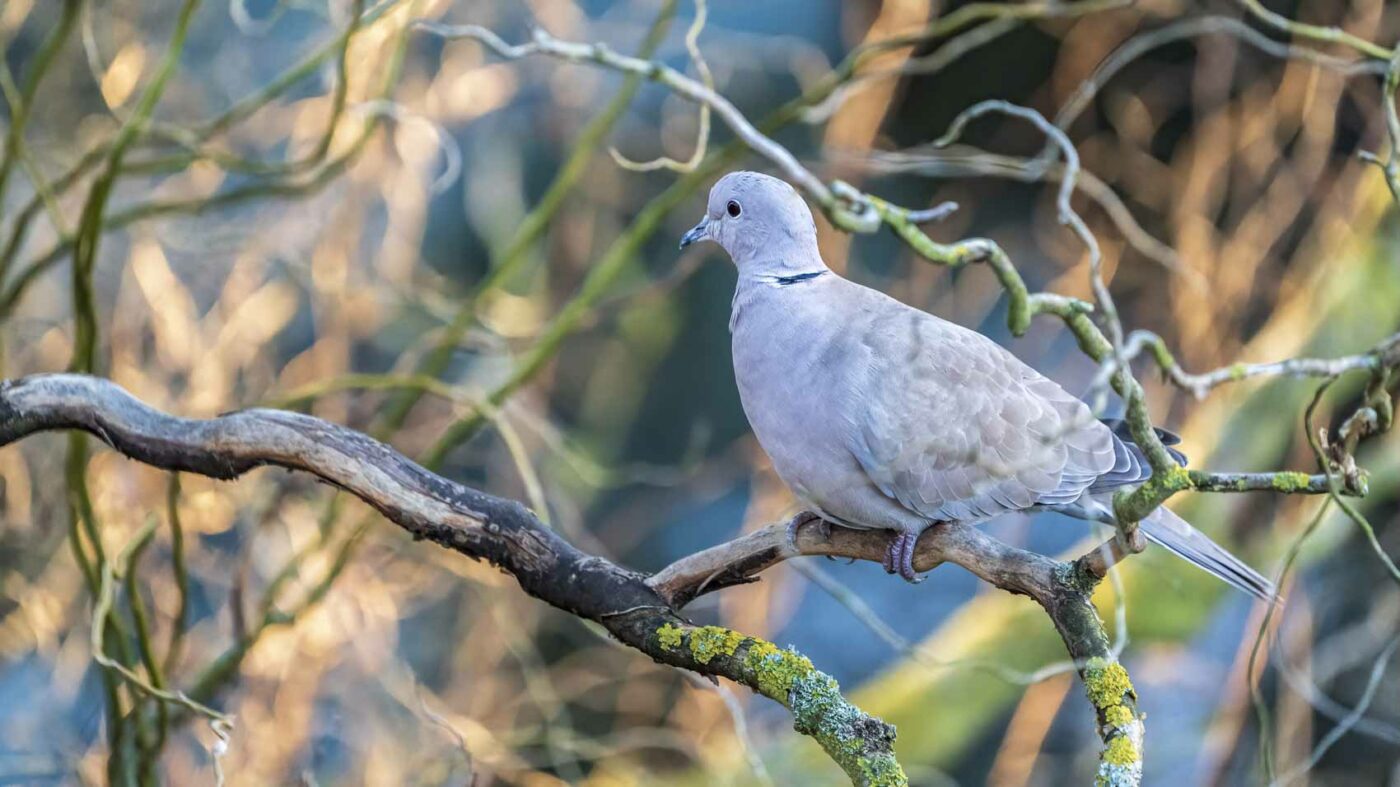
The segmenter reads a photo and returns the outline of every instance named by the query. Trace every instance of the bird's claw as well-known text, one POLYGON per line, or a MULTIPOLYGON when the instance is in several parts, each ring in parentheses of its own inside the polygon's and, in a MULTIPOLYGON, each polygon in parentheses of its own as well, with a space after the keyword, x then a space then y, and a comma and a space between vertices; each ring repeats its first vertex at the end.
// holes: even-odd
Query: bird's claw
POLYGON ((797 552, 797 536, 801 527, 812 522, 817 522, 824 540, 830 538, 830 524, 824 519, 815 513, 808 511, 797 515, 790 519, 787 524, 786 534, 788 545, 797 552))
POLYGON ((915 548, 918 538, 918 534, 900 530, 888 545, 883 563, 886 573, 893 574, 897 573, 910 584, 920 584, 924 579, 915 572, 913 565, 913 559, 915 548))

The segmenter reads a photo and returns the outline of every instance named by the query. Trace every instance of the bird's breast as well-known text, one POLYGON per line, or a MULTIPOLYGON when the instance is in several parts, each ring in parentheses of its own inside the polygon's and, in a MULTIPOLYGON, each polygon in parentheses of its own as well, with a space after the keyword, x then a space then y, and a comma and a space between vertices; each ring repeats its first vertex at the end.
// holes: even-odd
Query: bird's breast
POLYGON ((829 361, 842 339, 819 326, 800 319, 772 320, 755 319, 763 310, 751 308, 737 322, 733 336, 733 356, 736 381, 743 408, 757 439, 769 456, 779 477, 807 502, 819 505, 830 490, 865 482, 847 446, 846 437, 850 427, 845 401, 848 381, 835 374, 829 361))

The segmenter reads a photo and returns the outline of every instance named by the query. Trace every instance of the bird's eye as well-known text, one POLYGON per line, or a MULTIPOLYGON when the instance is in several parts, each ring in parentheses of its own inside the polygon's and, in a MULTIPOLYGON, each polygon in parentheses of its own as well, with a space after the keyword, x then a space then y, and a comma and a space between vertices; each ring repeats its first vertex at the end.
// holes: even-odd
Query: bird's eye
POLYGON ((737 218, 741 215, 742 209, 738 202, 732 200, 727 203, 727 214, 731 217, 737 218))

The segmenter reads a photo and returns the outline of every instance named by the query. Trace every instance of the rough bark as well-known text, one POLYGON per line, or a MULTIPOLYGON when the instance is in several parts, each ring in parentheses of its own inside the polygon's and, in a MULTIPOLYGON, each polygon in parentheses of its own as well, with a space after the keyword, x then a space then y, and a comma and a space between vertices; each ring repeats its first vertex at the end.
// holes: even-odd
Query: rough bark
MULTIPOLYGON (((679 611, 699 595, 751 581, 768 568, 793 556, 825 555, 882 561, 890 534, 828 526, 810 514, 801 514, 791 526, 773 525, 687 557, 649 577, 577 549, 516 501, 496 497, 441 477, 364 434, 304 414, 254 408, 204 420, 178 418, 148 407, 109 380, 59 373, 0 382, 0 447, 41 431, 76 429, 89 432, 132 459, 164 469, 230 480, 264 464, 305 471, 360 498, 414 536, 475 559, 484 559, 513 576, 526 593, 565 611, 601 624, 616 638, 657 661, 708 676, 730 678, 790 708, 798 731, 814 737, 856 784, 883 785, 908 783, 893 754, 894 728, 845 701, 836 683, 800 654, 719 626, 693 626, 679 611)), ((1112 653, 1089 594, 1111 564, 1142 545, 1112 542, 1074 562, 1062 562, 1005 544, 973 527, 950 523, 926 531, 916 548, 915 567, 924 572, 944 563, 956 563, 1001 589, 1033 598, 1052 619, 1077 667, 1096 709, 1103 746, 1099 782, 1121 786, 1140 783, 1143 727, 1129 678, 1112 653)))

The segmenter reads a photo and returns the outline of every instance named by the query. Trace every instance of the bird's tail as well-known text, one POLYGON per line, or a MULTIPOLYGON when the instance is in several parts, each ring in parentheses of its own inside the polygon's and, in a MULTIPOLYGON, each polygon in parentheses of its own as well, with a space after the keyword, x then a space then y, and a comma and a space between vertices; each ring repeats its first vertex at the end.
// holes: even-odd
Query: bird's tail
POLYGON ((1227 551, 1166 507, 1159 507, 1138 524, 1147 538, 1236 588, 1268 602, 1277 602, 1277 593, 1273 583, 1227 551))

